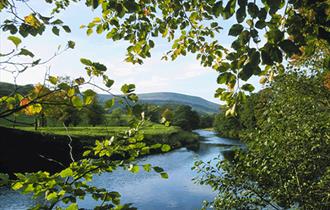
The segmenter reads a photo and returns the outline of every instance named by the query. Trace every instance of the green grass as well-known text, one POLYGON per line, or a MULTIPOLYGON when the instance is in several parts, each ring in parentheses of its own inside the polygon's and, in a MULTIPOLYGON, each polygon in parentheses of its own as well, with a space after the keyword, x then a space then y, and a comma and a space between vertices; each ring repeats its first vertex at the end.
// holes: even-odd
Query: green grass
MULTIPOLYGON (((110 136, 118 132, 122 132, 128 129, 128 127, 113 126, 109 127, 102 126, 98 126, 96 127, 70 127, 68 128, 68 132, 67 131, 64 127, 50 127, 38 128, 37 132, 54 134, 59 135, 67 135, 68 133, 72 136, 87 136, 91 137, 96 136, 110 136)), ((167 127, 163 125, 157 124, 152 124, 142 129, 146 135, 155 135, 162 134, 166 135, 178 132, 181 130, 177 127, 167 127)), ((34 127, 16 127, 19 129, 29 131, 34 131, 34 127)))
MULTIPOLYGON (((67 132, 66 128, 57 122, 52 122, 48 121, 48 127, 38 127, 38 130, 36 132, 34 126, 20 126, 16 125, 15 128, 18 129, 48 135, 56 135, 65 137, 69 135, 83 144, 88 145, 92 144, 96 139, 100 140, 106 138, 108 138, 118 133, 126 131, 130 127, 124 126, 107 126, 103 125, 94 127, 86 125, 86 122, 81 122, 79 126, 75 127, 69 126, 67 132)), ((184 145, 193 144, 198 142, 198 136, 195 134, 190 132, 184 131, 180 128, 175 126, 171 126, 167 127, 161 124, 152 123, 147 121, 142 129, 145 135, 145 141, 148 145, 152 145, 158 143, 171 145, 172 148, 178 148, 184 145)), ((29 123, 34 122, 34 117, 32 117, 21 115, 23 116, 19 116, 20 121, 29 123)), ((12 127, 12 124, 4 122, 4 120, 0 121, 0 125, 10 127, 12 127)))

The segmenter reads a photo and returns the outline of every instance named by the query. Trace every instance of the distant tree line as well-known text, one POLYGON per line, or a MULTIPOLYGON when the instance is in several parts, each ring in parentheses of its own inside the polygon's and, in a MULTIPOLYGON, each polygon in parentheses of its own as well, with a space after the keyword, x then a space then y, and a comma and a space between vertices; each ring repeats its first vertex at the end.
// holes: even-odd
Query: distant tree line
POLYGON ((146 117, 152 122, 158 123, 166 120, 172 125, 181 127, 183 129, 189 131, 199 128, 207 128, 212 127, 213 120, 214 116, 211 114, 201 113, 197 113, 199 112, 193 110, 191 106, 187 105, 168 104, 160 106, 152 104, 138 104, 135 108, 137 113, 144 112, 146 117))
MULTIPOLYGON (((65 97, 64 93, 58 92, 48 99, 42 109, 38 114, 34 114, 34 122, 32 117, 28 125, 34 125, 37 130, 38 127, 57 126, 96 126, 100 125, 115 126, 127 126, 134 116, 128 116, 123 107, 114 108, 110 110, 106 110, 103 103, 96 97, 94 97, 92 102, 87 106, 80 109, 77 107, 70 105, 70 99, 65 97)), ((144 112, 146 119, 154 123, 163 123, 166 121, 171 125, 180 127, 184 130, 190 131, 199 128, 208 128, 212 127, 214 119, 214 114, 200 113, 193 110, 191 106, 186 105, 168 104, 159 106, 154 104, 137 104, 133 106, 133 112, 136 113, 135 117, 139 117, 140 113, 144 112)), ((15 118, 14 125, 16 122, 17 117, 17 124, 22 117, 18 116, 15 118)))

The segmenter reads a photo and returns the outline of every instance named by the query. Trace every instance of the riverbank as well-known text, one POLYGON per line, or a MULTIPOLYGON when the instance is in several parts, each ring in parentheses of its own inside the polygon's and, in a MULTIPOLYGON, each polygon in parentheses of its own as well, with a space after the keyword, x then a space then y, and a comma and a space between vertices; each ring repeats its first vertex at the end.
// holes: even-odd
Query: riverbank
MULTIPOLYGON (((52 135, 61 136, 64 138, 68 138, 68 135, 77 139, 84 145, 89 145, 93 144, 96 139, 100 140, 110 138, 117 133, 123 132, 130 128, 123 126, 101 126, 97 127, 70 127, 67 129, 63 127, 45 127, 39 128, 36 132, 33 127, 22 127, 18 129, 22 130, 37 133, 44 135, 52 135)), ((169 127, 159 124, 150 124, 141 129, 145 135, 144 142, 150 145, 158 143, 165 144, 169 144, 173 149, 195 143, 198 141, 198 135, 194 133, 182 130, 181 128, 174 126, 169 126, 169 127)))
MULTIPOLYGON (((0 172, 8 173, 25 172, 33 172, 41 170, 52 172, 56 172, 63 169, 62 163, 65 166, 71 163, 70 150, 68 144, 70 140, 68 133, 72 139, 72 154, 76 160, 81 158, 85 147, 93 145, 96 139, 100 140, 108 138, 115 133, 128 129, 124 127, 83 127, 69 128, 69 134, 65 128, 55 127, 44 128, 34 131, 32 127, 26 127, 18 129, 14 129, 5 127, 0 127, 0 131, 2 135, 0 142, 0 172)), ((199 135, 185 131, 177 127, 166 127, 162 125, 153 125, 143 129, 145 136, 144 142, 150 145, 158 143, 171 145, 171 149, 179 148, 184 146, 191 147, 199 143, 199 135)), ((152 151, 153 154, 162 151, 152 151)))

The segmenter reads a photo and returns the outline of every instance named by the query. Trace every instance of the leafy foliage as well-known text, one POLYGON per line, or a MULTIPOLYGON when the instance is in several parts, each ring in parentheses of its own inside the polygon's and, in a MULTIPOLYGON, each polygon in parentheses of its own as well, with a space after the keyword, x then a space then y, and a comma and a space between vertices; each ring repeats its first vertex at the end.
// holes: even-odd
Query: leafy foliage
POLYGON ((308 76, 302 73, 293 72, 277 78, 270 88, 271 91, 261 109, 255 108, 257 127, 252 131, 241 133, 241 139, 247 144, 247 151, 237 151, 233 163, 219 159, 216 166, 206 163, 198 162, 195 167, 201 174, 200 183, 210 185, 220 193, 211 204, 216 208, 223 209, 233 208, 240 209, 244 207, 254 208, 258 207, 262 208, 269 207, 277 209, 297 208, 308 209, 329 209, 329 161, 328 156, 330 141, 330 127, 329 92, 322 83, 325 74, 320 73, 316 75, 308 76), (216 171, 223 174, 222 176, 215 176, 216 171), (214 172, 209 174, 210 170, 214 172))
POLYGON ((200 122, 199 116, 197 112, 192 110, 190 106, 180 105, 174 110, 173 115, 173 119, 172 124, 180 127, 185 130, 186 130, 190 131, 199 127, 199 120, 200 122))

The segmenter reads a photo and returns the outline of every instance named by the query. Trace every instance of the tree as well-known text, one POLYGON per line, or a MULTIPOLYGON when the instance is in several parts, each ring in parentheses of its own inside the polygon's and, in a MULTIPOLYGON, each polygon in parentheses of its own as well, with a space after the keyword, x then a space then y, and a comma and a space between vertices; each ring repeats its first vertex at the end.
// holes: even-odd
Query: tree
POLYGON ((199 129, 200 128, 211 128, 213 126, 214 116, 214 115, 207 114, 204 114, 200 115, 199 129))
POLYGON ((329 156, 327 155, 330 150, 330 111, 329 107, 330 101, 330 92, 323 83, 328 72, 315 75, 306 75, 302 73, 293 72, 277 78, 270 88, 272 92, 272 97, 268 99, 264 106, 262 115, 257 115, 258 127, 244 135, 240 135, 242 140, 246 143, 248 151, 237 151, 233 165, 226 161, 221 161, 217 167, 206 168, 210 164, 198 163, 196 167, 202 170, 204 175, 201 182, 209 184, 220 192, 212 204, 215 208, 224 209, 233 208, 240 209, 244 206, 254 208, 270 206, 276 209, 286 209, 295 207, 303 209, 326 209, 330 207, 329 192, 329 156), (213 176, 217 173, 206 174, 212 170, 219 171, 225 170, 225 176, 213 176))
POLYGON ((91 105, 88 106, 86 111, 86 115, 88 120, 88 124, 92 125, 93 126, 100 125, 104 123, 105 119, 105 114, 106 112, 102 105, 100 105, 97 99, 98 98, 94 98, 94 100, 91 105))
POLYGON ((174 117, 174 114, 171 109, 167 108, 162 112, 161 117, 167 120, 168 121, 172 121, 174 117))
POLYGON ((175 125, 181 127, 182 129, 190 131, 194 129, 198 128, 199 124, 199 116, 197 112, 192 110, 192 109, 190 106, 186 105, 180 105, 174 110, 173 115, 173 125, 175 125))
POLYGON ((144 104, 142 105, 142 109, 145 113, 145 116, 152 122, 159 123, 161 119, 160 107, 156 105, 150 104, 144 104))
POLYGON ((226 116, 224 112, 221 112, 217 114, 214 120, 213 126, 215 131, 221 136, 223 137, 234 138, 239 138, 239 134, 242 128, 241 123, 239 120, 240 119, 236 116, 226 116))
POLYGON ((61 122, 67 127, 71 125, 76 126, 80 123, 82 119, 81 118, 81 114, 78 109, 74 107, 68 106, 69 107, 65 107, 60 114, 59 118, 58 118, 60 122, 61 122))
POLYGON ((107 124, 113 126, 125 126, 129 125, 129 122, 132 117, 133 120, 133 117, 127 115, 123 109, 121 108, 116 108, 111 111, 112 112, 108 115, 107 120, 107 124))

